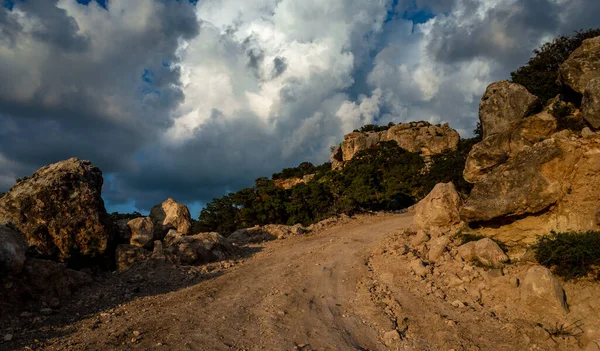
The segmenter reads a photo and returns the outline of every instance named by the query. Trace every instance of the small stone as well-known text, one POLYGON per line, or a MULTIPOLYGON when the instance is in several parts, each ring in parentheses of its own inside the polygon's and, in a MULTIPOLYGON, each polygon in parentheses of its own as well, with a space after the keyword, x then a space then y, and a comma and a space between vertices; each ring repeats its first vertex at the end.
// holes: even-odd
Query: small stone
POLYGON ((132 332, 133 336, 138 337, 141 335, 141 331, 137 330, 135 330, 132 332))
POLYGON ((420 259, 416 259, 412 261, 411 260, 410 266, 414 273, 419 276, 421 277, 425 277, 426 275, 430 273, 430 269, 427 268, 420 259))
POLYGON ((49 303, 49 306, 52 308, 56 308, 60 307, 61 304, 59 299, 57 298, 52 298, 49 303))
POLYGON ((429 239, 429 237, 425 231, 421 230, 419 230, 414 237, 411 238, 411 245, 414 247, 416 247, 428 241, 429 239))
POLYGON ((11 341, 13 339, 13 335, 11 334, 8 334, 4 335, 4 341, 7 342, 11 341))
POLYGON ((457 308, 464 308, 465 306, 465 305, 462 301, 458 300, 456 300, 451 303, 452 305, 453 306, 457 308))
POLYGON ((24 311, 26 312, 22 312, 20 315, 20 317, 25 318, 30 318, 34 315, 32 313, 28 312, 24 311))
POLYGON ((392 330, 383 334, 382 340, 386 346, 390 347, 400 340, 400 336, 397 330, 392 330))
POLYGON ((519 287, 520 283, 519 279, 518 278, 513 276, 514 277, 511 277, 509 281, 511 286, 516 288, 519 287))

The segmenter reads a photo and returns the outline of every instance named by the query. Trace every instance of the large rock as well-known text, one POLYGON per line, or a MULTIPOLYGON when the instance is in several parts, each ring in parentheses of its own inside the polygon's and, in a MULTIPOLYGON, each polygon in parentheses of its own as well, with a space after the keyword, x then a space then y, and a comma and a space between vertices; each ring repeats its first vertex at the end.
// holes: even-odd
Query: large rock
POLYGON ((538 265, 532 267, 527 271, 525 279, 523 279, 520 289, 520 296, 521 302, 527 310, 543 318, 550 317, 563 316, 569 312, 566 300, 566 296, 564 290, 558 281, 547 268, 538 265))
POLYGON ((440 183, 436 185, 430 193, 415 206, 414 226, 419 230, 429 230, 433 227, 439 227, 441 228, 454 226, 460 223, 459 209, 462 205, 462 201, 452 182, 448 183, 440 183))
POLYGON ((386 131, 378 132, 354 132, 344 136, 344 140, 338 147, 334 148, 330 159, 333 169, 337 169, 343 166, 344 163, 349 161, 357 154, 361 151, 374 147, 384 141, 394 141, 402 148, 411 152, 421 152, 423 156, 429 156, 439 154, 451 150, 455 150, 458 144, 460 137, 458 133, 446 124, 439 126, 435 126, 425 122, 413 122, 409 123, 394 125, 386 131))
POLYGON ((584 92, 583 96, 581 109, 583 118, 592 126, 597 129, 600 128, 600 73, 599 77, 592 79, 588 84, 584 92))
POLYGON ((560 145, 553 139, 549 139, 524 150, 497 167, 483 179, 476 183, 469 198, 460 211, 461 217, 468 222, 486 221, 500 217, 511 217, 540 212, 558 201, 563 196, 563 190, 561 186, 562 177, 568 175, 567 170, 557 165, 562 155, 560 145))
POLYGON ((492 267, 497 267, 508 261, 508 257, 498 245, 494 241, 489 238, 484 238, 480 240, 467 243, 458 247, 458 255, 463 259, 468 262, 477 260, 484 265, 492 267))
POLYGON ((127 224, 131 231, 130 245, 134 246, 147 248, 151 248, 155 238, 154 231, 154 224, 150 217, 141 217, 129 221, 127 224))
POLYGON ((561 64, 559 70, 559 81, 564 85, 566 85, 578 93, 583 94, 592 79, 600 77, 600 36, 582 41, 582 45, 573 52, 566 61, 561 64))
POLYGON ((184 264, 199 264, 212 262, 226 259, 235 252, 229 241, 218 233, 212 232, 210 233, 203 233, 186 236, 180 236, 173 239, 164 250, 164 254, 169 257, 174 261, 184 264))
POLYGON ((531 117, 520 120, 514 124, 504 132, 493 135, 474 145, 471 150, 467 158, 463 174, 465 179, 469 182, 474 183, 480 180, 497 166, 507 161, 512 156, 546 138, 556 131, 557 125, 556 119, 546 112, 542 112, 531 117))
POLYGON ((101 255, 106 249, 112 234, 112 225, 106 212, 101 195, 103 179, 101 170, 87 161, 73 158, 40 168, 30 177, 17 183, 13 188, 0 199, 0 222, 10 222, 24 234, 30 246, 36 246, 40 253, 53 259, 68 260, 73 257, 92 257, 101 255))
POLYGON ((5 225, 0 225, 0 276, 7 274, 18 274, 22 271, 23 265, 26 259, 26 253, 28 246, 23 234, 5 225))
POLYGON ((176 202, 171 197, 162 203, 152 208, 149 215, 155 226, 155 234, 157 238, 162 239, 167 234, 169 230, 174 229, 185 235, 189 233, 192 225, 190 212, 186 206, 176 202))
POLYGON ((486 91, 482 98, 479 108, 479 118, 482 126, 484 139, 496 134, 504 132, 510 129, 512 125, 527 116, 535 112, 540 106, 540 99, 528 92, 526 88, 518 84, 505 81, 501 81, 493 83, 487 87, 486 91))
POLYGON ((115 253, 115 263, 118 271, 122 271, 126 270, 139 263, 146 261, 151 258, 152 254, 153 253, 141 247, 127 244, 123 244, 118 246, 117 247, 115 253))
POLYGON ((600 183, 600 135, 594 134, 584 138, 575 138, 571 132, 563 131, 555 134, 550 138, 527 149, 496 168, 475 185, 470 197, 461 210, 462 219, 468 221, 482 221, 493 220, 493 225, 476 226, 475 234, 494 237, 500 241, 527 244, 534 244, 538 235, 555 231, 559 232, 600 230, 600 188, 596 185, 600 183))

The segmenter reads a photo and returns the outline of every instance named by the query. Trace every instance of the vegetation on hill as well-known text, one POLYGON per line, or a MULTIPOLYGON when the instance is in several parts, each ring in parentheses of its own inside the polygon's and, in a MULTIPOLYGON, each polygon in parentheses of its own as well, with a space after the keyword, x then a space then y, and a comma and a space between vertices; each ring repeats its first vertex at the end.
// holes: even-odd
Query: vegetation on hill
POLYGON ((515 71, 511 73, 512 81, 520 84, 526 87, 528 91, 546 101, 554 97, 559 94, 565 93, 557 83, 559 65, 564 62, 574 50, 578 48, 585 39, 592 38, 600 35, 600 29, 590 29, 585 31, 576 31, 572 36, 560 36, 556 38, 551 42, 545 44, 538 49, 534 50, 535 56, 530 59, 526 65, 519 68, 515 71))
POLYGON ((395 126, 395 122, 391 122, 387 125, 381 126, 375 124, 371 124, 363 125, 360 129, 356 129, 352 132, 359 132, 363 133, 372 132, 380 132, 385 131, 389 129, 394 126, 395 126))
POLYGON ((478 139, 462 139, 457 150, 432 157, 428 169, 423 158, 417 153, 412 153, 400 148, 395 141, 380 142, 376 147, 361 151, 339 171, 333 171, 329 162, 316 167, 306 161, 295 168, 288 168, 273 175, 273 180, 267 178, 258 178, 252 187, 214 199, 202 210, 195 228, 200 231, 215 231, 227 235, 238 229, 267 224, 300 224, 307 225, 337 214, 349 214, 372 210, 399 210, 409 206, 428 194, 437 183, 453 181, 460 192, 469 193, 472 186, 464 181, 462 175, 466 158, 471 147, 478 139), (274 180, 293 177, 300 177, 306 174, 316 174, 310 182, 299 184, 290 189, 283 189, 276 186, 274 180))
MULTIPOLYGON (((556 274, 568 279, 571 278, 586 277, 590 272, 597 272, 600 267, 600 232, 595 232, 591 231, 583 233, 554 233, 540 238, 535 248, 535 255, 537 260, 541 264, 553 269, 556 274)), ((599 274, 596 278, 600 278, 599 274)))

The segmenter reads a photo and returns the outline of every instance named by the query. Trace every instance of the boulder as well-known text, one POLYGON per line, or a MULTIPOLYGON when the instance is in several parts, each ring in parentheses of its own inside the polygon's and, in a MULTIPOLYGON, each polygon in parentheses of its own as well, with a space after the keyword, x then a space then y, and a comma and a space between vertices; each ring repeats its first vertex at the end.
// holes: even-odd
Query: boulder
POLYGON ((161 239, 167 234, 169 230, 174 229, 186 235, 190 232, 192 224, 190 212, 186 206, 178 203, 170 197, 162 203, 153 207, 150 212, 149 216, 152 220, 154 224, 156 238, 161 239))
POLYGON ((411 270, 418 276, 422 278, 426 277, 431 272, 430 268, 425 266, 422 261, 422 260, 417 258, 413 260, 409 263, 411 270))
POLYGON ((226 259, 235 252, 229 241, 218 233, 212 232, 210 233, 202 233, 186 236, 180 236, 174 239, 164 250, 166 256, 177 262, 184 264, 199 264, 212 262, 226 259))
POLYGON ((177 232, 176 230, 172 229, 171 229, 164 238, 164 242, 167 246, 171 244, 174 240, 183 236, 184 236, 183 233, 177 232))
POLYGON ((581 46, 571 53, 568 59, 563 62, 559 68, 559 75, 558 79, 560 83, 569 87, 576 92, 583 94, 591 80, 600 76, 600 37, 596 37, 584 40, 581 46))
POLYGON ((556 169, 561 158, 562 152, 556 140, 549 139, 524 150, 497 167, 485 177, 476 183, 469 198, 460 211, 461 218, 467 222, 486 221, 501 217, 518 216, 540 212, 558 201, 563 194, 561 184, 562 177, 566 176, 566 169, 556 169), (552 173, 554 169, 560 172, 552 173))
POLYGON ((23 233, 30 246, 35 246, 42 255, 54 259, 65 261, 74 257, 95 257, 104 253, 112 236, 112 224, 106 212, 101 195, 103 179, 101 170, 88 161, 73 158, 40 168, 30 177, 17 183, 0 200, 0 222, 10 222, 23 233))
POLYGON ((528 269, 525 277, 522 281, 520 289, 520 297, 522 305, 530 312, 542 317, 563 316, 569 312, 566 300, 566 295, 561 285, 548 269, 542 266, 537 265, 528 269))
POLYGON ((598 77, 590 80, 584 92, 582 102, 581 109, 583 118, 593 127, 596 129, 600 128, 600 70, 598 76, 598 77))
POLYGON ((441 236, 430 240, 429 245, 428 259, 433 262, 437 261, 441 258, 447 247, 450 242, 449 236, 441 236))
POLYGON ((23 234, 12 228, 6 225, 0 225, 0 276, 7 274, 19 274, 22 270, 26 257, 26 252, 28 248, 28 245, 23 234))
POLYGON ((150 217, 141 217, 129 221, 127 224, 131 232, 130 245, 134 246, 147 248, 151 248, 155 238, 154 233, 154 223, 150 217))
POLYGON ((507 161, 512 156, 542 140, 547 138, 555 132, 557 127, 556 119, 547 112, 542 112, 531 117, 523 119, 517 122, 505 131, 491 136, 474 145, 471 150, 467 158, 463 175, 468 182, 475 183, 484 177, 489 173, 497 166, 507 161))
POLYGON ((344 163, 350 161, 355 155, 364 150, 374 147, 384 141, 394 141, 402 148, 411 152, 419 152, 424 156, 429 156, 438 154, 452 150, 456 150, 460 137, 458 133, 446 124, 439 126, 434 126, 427 122, 412 122, 392 126, 388 130, 380 132, 354 132, 344 136, 344 141, 338 146, 334 148, 330 159, 333 169, 338 169, 342 167, 344 163))
POLYGON ((118 271, 122 271, 126 270, 130 268, 136 264, 146 261, 151 258, 152 254, 153 253, 141 247, 127 244, 123 244, 117 246, 115 253, 115 260, 116 266, 118 271))
POLYGON ((427 242, 430 238, 428 234, 423 230, 418 230, 414 236, 410 239, 411 246, 413 247, 417 247, 427 242))
POLYGON ((486 91, 483 96, 479 108, 479 118, 482 126, 484 139, 496 134, 504 132, 510 129, 512 125, 527 116, 535 112, 541 105, 540 99, 528 92, 526 88, 519 84, 506 81, 502 81, 493 83, 487 87, 486 91))
POLYGON ((423 230, 427 231, 433 227, 439 227, 441 228, 454 226, 460 223, 459 209, 462 205, 462 201, 452 182, 448 183, 440 183, 436 185, 430 193, 415 206, 414 224, 417 230, 423 230))
POLYGON ((115 226, 117 238, 119 242, 129 242, 131 238, 132 232, 131 234, 131 229, 129 228, 128 223, 131 219, 120 219, 115 222, 115 226))
POLYGON ((484 265, 491 267, 497 267, 508 261, 508 257, 498 245, 494 241, 489 238, 484 238, 480 240, 467 243, 458 247, 458 255, 465 261, 469 262, 477 260, 484 265))
POLYGON ((304 234, 305 232, 301 225, 288 226, 286 225, 269 224, 269 225, 262 226, 262 230, 266 232, 277 239, 283 239, 287 238, 291 236, 300 235, 304 234))

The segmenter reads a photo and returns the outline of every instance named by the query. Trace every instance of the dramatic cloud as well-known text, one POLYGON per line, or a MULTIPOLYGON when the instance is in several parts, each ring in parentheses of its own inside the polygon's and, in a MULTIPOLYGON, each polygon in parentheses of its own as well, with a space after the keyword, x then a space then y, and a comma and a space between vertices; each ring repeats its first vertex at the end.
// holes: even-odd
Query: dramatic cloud
POLYGON ((342 135, 363 124, 426 120, 437 123, 448 122, 467 137, 475 126, 479 99, 489 82, 505 78, 531 55, 531 51, 554 36, 594 26, 600 13, 600 3, 594 0, 325 0, 206 0, 195 2, 168 0, 112 0, 99 2, 78 0, 18 0, 0 10, 0 108, 0 191, 5 191, 18 178, 47 163, 74 156, 90 159, 104 170, 107 182, 103 193, 111 208, 146 209, 169 196, 197 207, 216 196, 251 185, 254 179, 307 160, 318 164, 328 159, 329 147, 340 142, 342 135))

